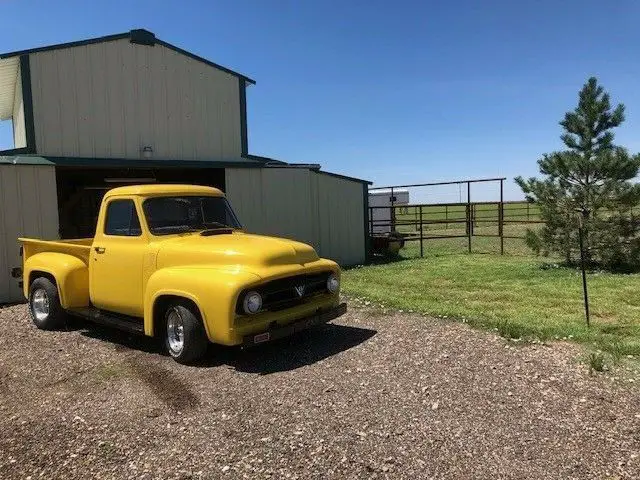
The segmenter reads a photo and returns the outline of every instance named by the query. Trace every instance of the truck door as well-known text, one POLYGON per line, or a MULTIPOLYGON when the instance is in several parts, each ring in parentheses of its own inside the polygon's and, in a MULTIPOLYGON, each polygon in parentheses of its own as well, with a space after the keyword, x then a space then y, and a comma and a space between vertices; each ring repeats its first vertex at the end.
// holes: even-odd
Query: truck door
POLYGON ((107 200, 99 219, 90 256, 90 297, 93 305, 101 309, 138 317, 143 317, 143 261, 148 243, 140 225, 139 215, 134 199, 118 197, 107 200))

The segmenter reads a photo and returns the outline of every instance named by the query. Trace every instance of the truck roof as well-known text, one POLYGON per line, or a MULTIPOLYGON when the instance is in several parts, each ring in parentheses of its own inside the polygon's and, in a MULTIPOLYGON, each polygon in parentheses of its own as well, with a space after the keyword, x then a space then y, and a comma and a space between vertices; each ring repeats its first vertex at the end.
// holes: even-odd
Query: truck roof
POLYGON ((105 198, 115 196, 134 195, 151 196, 167 194, 201 195, 220 196, 224 196, 223 192, 217 188, 205 186, 181 184, 149 184, 147 185, 132 185, 114 188, 110 190, 105 194, 105 198))

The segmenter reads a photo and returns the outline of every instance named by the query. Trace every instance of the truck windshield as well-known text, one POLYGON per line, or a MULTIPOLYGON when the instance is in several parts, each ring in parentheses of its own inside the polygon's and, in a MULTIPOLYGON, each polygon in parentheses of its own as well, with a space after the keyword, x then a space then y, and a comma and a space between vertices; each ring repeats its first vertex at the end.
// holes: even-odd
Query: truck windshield
POLYGON ((226 198, 210 196, 167 196, 147 199, 143 203, 143 209, 150 232, 155 235, 164 235, 224 228, 237 229, 241 227, 226 198))

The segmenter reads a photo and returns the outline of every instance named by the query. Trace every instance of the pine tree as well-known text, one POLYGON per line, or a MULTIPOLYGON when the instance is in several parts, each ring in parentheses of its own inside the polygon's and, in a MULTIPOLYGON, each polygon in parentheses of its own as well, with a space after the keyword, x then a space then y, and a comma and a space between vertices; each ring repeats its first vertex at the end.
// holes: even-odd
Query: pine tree
POLYGON ((631 209, 640 202, 640 186, 629 181, 638 175, 640 167, 640 155, 631 156, 626 149, 613 144, 614 136, 612 130, 624 121, 624 105, 620 104, 612 109, 609 96, 598 83, 596 78, 591 77, 580 91, 578 105, 573 111, 567 112, 560 123, 565 133, 560 137, 568 149, 544 155, 538 162, 543 179, 518 177, 514 180, 522 189, 528 201, 536 202, 539 206, 545 225, 538 234, 529 230, 526 237, 531 248, 562 255, 570 265, 577 259, 577 232, 580 215, 582 220, 587 262, 607 268, 636 268, 640 266, 640 224, 631 209))

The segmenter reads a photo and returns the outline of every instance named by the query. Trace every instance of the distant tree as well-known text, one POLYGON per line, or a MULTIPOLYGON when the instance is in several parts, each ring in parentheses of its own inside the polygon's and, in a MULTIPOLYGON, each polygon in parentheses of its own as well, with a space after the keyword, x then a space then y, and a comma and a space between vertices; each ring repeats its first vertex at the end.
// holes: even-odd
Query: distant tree
POLYGON ((543 178, 515 179, 525 194, 528 201, 536 202, 539 206, 544 226, 539 232, 528 232, 527 237, 528 244, 535 249, 562 255, 570 265, 578 259, 577 243, 578 215, 582 217, 587 264, 612 269, 640 268, 640 224, 631 209, 640 202, 640 186, 630 181, 638 175, 640 167, 640 155, 631 156, 626 149, 613 144, 614 136, 612 130, 624 121, 624 105, 620 104, 612 108, 609 96, 598 83, 596 78, 591 77, 580 91, 578 105, 573 111, 567 112, 560 124, 565 131, 561 138, 568 149, 543 155, 538 164, 543 178))

